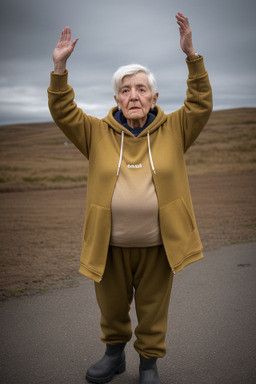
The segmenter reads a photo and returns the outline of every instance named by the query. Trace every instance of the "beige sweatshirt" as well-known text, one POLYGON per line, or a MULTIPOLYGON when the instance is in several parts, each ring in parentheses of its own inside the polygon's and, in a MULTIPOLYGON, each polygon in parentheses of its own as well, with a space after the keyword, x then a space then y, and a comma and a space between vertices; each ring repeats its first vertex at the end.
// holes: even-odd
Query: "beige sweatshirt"
POLYGON ((111 204, 112 222, 110 245, 125 247, 146 247, 158 245, 162 243, 160 232, 158 212, 158 202, 154 185, 149 160, 147 142, 144 138, 134 140, 126 138, 124 145, 124 154, 120 171, 114 191, 111 204))

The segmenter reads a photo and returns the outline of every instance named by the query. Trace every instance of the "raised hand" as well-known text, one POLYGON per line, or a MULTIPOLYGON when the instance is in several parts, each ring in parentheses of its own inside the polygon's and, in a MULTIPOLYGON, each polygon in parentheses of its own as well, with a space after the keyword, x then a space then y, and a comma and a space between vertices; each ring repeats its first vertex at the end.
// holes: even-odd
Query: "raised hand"
POLYGON ((177 23, 179 25, 180 39, 180 45, 183 52, 188 56, 195 54, 195 50, 193 46, 192 39, 192 32, 190 28, 189 22, 187 17, 186 17, 181 13, 180 12, 176 15, 177 23))
POLYGON ((73 51, 78 40, 79 39, 74 39, 71 43, 71 31, 70 27, 65 27, 63 31, 62 31, 58 42, 56 47, 53 52, 53 59, 55 67, 54 73, 62 73, 65 71, 66 67, 66 62, 69 57, 73 51))

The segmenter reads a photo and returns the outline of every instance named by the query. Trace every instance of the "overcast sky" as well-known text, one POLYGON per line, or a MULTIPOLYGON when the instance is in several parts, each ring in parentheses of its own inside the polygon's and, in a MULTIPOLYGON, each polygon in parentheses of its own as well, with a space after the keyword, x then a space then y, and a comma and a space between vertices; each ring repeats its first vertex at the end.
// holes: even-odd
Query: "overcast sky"
POLYGON ((189 17, 195 50, 204 56, 213 89, 215 110, 240 107, 256 107, 256 82, 255 59, 256 25, 255 18, 256 0, 68 0, 1 0, 0 23, 1 36, 0 75, 0 125, 15 123, 51 121, 47 103, 47 90, 50 72, 53 68, 52 52, 58 40, 61 30, 67 25, 71 26, 72 38, 79 38, 74 52, 68 62, 69 82, 75 90, 77 104, 89 114, 102 118, 114 104, 113 93, 111 81, 113 72, 121 65, 132 63, 139 63, 146 66, 155 74, 158 84, 159 98, 158 103, 167 114, 182 105, 185 97, 187 72, 184 53, 180 49, 178 27, 174 16, 179 10, 189 17))

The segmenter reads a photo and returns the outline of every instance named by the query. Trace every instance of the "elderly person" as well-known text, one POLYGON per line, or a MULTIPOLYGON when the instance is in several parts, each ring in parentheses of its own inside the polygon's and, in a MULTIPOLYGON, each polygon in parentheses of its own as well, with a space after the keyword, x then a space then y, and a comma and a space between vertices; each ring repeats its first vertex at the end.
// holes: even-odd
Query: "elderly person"
POLYGON ((107 117, 100 119, 89 116, 79 109, 74 101, 74 92, 67 82, 66 62, 78 40, 71 41, 71 31, 68 27, 63 30, 53 56, 55 68, 51 75, 51 83, 48 89, 50 110, 54 120, 59 127, 89 161, 86 209, 80 272, 95 282, 96 295, 101 314, 102 341, 106 344, 106 351, 101 360, 87 370, 86 379, 93 383, 105 383, 110 381, 115 374, 125 372, 125 345, 133 337, 129 312, 131 303, 134 297, 138 323, 135 329, 136 340, 134 346, 140 357, 139 371, 141 384, 159 384, 156 360, 166 354, 165 338, 167 325, 167 319, 173 276, 186 266, 202 258, 202 247, 194 215, 184 159, 184 154, 198 136, 208 120, 212 109, 212 97, 211 88, 202 57, 194 50, 188 19, 180 12, 176 16, 179 27, 181 48, 185 54, 189 73, 187 96, 183 106, 173 113, 165 114, 157 104, 158 96, 155 77, 142 65, 130 65, 119 68, 113 76, 114 96, 117 106, 111 109, 107 117))

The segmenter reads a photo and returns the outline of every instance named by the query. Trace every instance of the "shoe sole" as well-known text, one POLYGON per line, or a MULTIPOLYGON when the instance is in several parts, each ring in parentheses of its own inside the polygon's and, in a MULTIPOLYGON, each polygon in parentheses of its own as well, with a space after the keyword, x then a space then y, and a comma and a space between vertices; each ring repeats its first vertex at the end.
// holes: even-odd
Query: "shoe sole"
POLYGON ((123 373, 126 369, 126 363, 124 362, 121 364, 113 371, 107 377, 101 378, 90 377, 89 375, 86 375, 86 380, 91 383, 95 383, 100 384, 106 383, 110 381, 111 381, 115 374, 119 374, 123 373))

